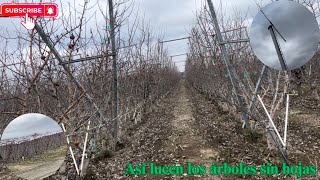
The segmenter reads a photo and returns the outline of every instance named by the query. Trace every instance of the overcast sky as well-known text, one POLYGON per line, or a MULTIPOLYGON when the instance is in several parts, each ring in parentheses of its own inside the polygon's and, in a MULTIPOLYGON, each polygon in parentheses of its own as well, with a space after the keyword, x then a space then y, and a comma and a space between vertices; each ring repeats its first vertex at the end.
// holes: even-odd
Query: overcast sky
POLYGON ((262 9, 264 13, 263 15, 261 11, 254 20, 253 25, 250 31, 251 46, 258 58, 270 67, 280 70, 282 69, 268 28, 270 26, 270 22, 265 18, 264 14, 268 17, 269 20, 274 24, 275 27, 281 34, 287 42, 282 39, 276 31, 276 34, 283 56, 288 69, 292 70, 300 67, 310 60, 316 51, 319 43, 319 27, 312 13, 304 7, 302 5, 292 2, 279 1, 267 6, 262 9), (281 7, 288 7, 284 9, 281 7))
MULTIPOLYGON (((165 40, 179 38, 188 36, 188 33, 193 25, 195 18, 195 14, 202 6, 206 4, 206 0, 135 0, 135 11, 139 10, 140 15, 144 14, 147 21, 149 21, 155 33, 163 32, 165 35, 165 40)), ((232 16, 235 10, 244 16, 246 15, 249 24, 258 11, 258 8, 256 2, 262 6, 268 4, 272 0, 222 0, 221 7, 227 16, 232 16)), ((12 36, 16 30, 21 31, 26 31, 20 24, 21 19, 10 19, 4 18, 0 20, 0 28, 1 34, 5 34, 3 30, 8 30, 12 36)), ((167 43, 163 46, 169 49, 169 55, 174 55, 188 52, 187 45, 187 40, 167 43)), ((107 1, 97 0, 91 0, 89 5, 93 5, 99 1, 99 7, 103 8, 107 6, 107 1)), ((97 16, 95 19, 97 23, 103 25, 104 21, 103 16, 97 16)), ((87 16, 88 17, 98 11, 98 6, 91 9, 87 16)), ((174 57, 174 61, 178 62, 186 60, 184 55, 179 57, 174 57)), ((213 3, 216 9, 220 8, 220 0, 212 0, 213 3)), ((69 2, 73 5, 73 0, 63 0, 63 6, 69 2)), ((181 72, 184 68, 184 63, 179 63, 181 72)), ((66 12, 69 10, 65 7, 62 11, 66 12)), ((92 22, 92 28, 96 22, 92 22)), ((1 0, 0 2, 10 2, 1 0)), ((58 1, 57 1, 60 6, 62 4, 58 1)), ((83 1, 77 1, 78 4, 83 1)), ((133 13, 133 17, 137 14, 133 13)), ((222 15, 219 12, 218 15, 222 15)))
POLYGON ((52 119, 47 116, 41 114, 33 113, 28 113, 30 114, 26 114, 22 115, 11 121, 5 129, 2 135, 1 140, 13 138, 17 138, 31 135, 35 133, 40 134, 54 132, 62 132, 62 128, 52 119))
MULTIPOLYGON (((150 18, 150 21, 153 26, 165 31, 165 39, 172 39, 184 37, 188 36, 188 32, 189 32, 194 23, 195 17, 195 13, 202 7, 206 4, 206 0, 138 0, 139 3, 143 10, 145 11, 146 17, 150 18)), ((240 12, 243 16, 247 16, 250 23, 253 18, 258 11, 258 8, 254 0, 222 0, 221 6, 225 14, 232 16, 235 10, 236 11, 240 12)), ((188 52, 187 40, 183 40, 179 41, 167 43, 165 45, 169 50, 170 55, 180 54, 188 52)), ((179 67, 180 71, 184 71, 184 62, 181 63, 181 61, 185 61, 186 56, 180 56, 178 57, 174 57, 174 61, 178 62, 179 67)), ((213 4, 216 9, 220 9, 220 0, 212 0, 213 4)), ((256 0, 256 2, 263 5, 267 4, 271 0, 256 0)), ((219 12, 218 15, 222 13, 219 12)))

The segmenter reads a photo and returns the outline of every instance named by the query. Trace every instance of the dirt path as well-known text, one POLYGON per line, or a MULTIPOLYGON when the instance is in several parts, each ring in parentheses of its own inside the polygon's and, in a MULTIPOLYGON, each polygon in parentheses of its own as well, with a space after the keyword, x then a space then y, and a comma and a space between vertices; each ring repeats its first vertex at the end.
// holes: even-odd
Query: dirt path
MULTIPOLYGON (((210 166, 215 161, 219 166, 224 162, 231 166, 237 166, 239 162, 249 166, 253 165, 257 167, 263 165, 267 162, 280 167, 282 160, 276 151, 268 151, 264 135, 255 131, 247 131, 241 128, 241 120, 230 114, 220 109, 215 101, 211 101, 207 99, 190 85, 182 80, 175 90, 170 93, 167 97, 162 99, 154 108, 149 107, 149 111, 145 114, 141 123, 132 128, 127 136, 128 140, 124 148, 114 153, 112 157, 105 158, 89 165, 88 179, 154 179, 226 179, 230 180, 239 179, 282 179, 286 177, 279 175, 259 175, 259 173, 254 175, 246 175, 242 174, 234 175, 223 174, 219 175, 210 175, 210 166), (146 168, 149 169, 148 163, 153 162, 157 165, 162 166, 169 166, 178 165, 182 166, 185 174, 181 175, 151 175, 147 169, 147 174, 126 175, 124 173, 129 162, 135 167, 140 166, 143 162, 147 163, 146 168), (205 166, 206 170, 205 174, 191 175, 187 173, 187 162, 191 162, 193 166, 205 166)), ((290 125, 289 136, 296 142, 300 144, 307 144, 308 147, 297 146, 309 151, 298 156, 291 153, 290 157, 294 163, 301 162, 305 164, 314 164, 308 161, 308 155, 312 155, 313 161, 318 162, 318 150, 310 143, 316 144, 309 136, 318 137, 319 129, 307 129, 302 126, 295 125, 292 121, 290 125), (294 137, 293 134, 302 135, 306 132, 306 135, 301 137, 294 137)), ((302 179, 310 179, 307 176, 302 179)))
MULTIPOLYGON (((44 154, 27 159, 24 161, 17 162, 11 163, 6 165, 8 169, 7 170, 6 169, 7 173, 3 173, 3 176, 0 172, 0 179, 5 179, 10 176, 15 177, 19 177, 19 179, 23 178, 24 179, 28 179, 33 180, 42 179, 46 178, 55 173, 64 162, 67 148, 65 146, 61 146, 61 147, 54 149, 52 149, 48 151, 44 154)), ((16 179, 18 178, 13 178, 16 179)))
POLYGON ((182 80, 174 91, 167 97, 161 100, 159 104, 148 113, 144 115, 142 123, 130 132, 128 137, 130 141, 125 148, 115 153, 113 157, 106 158, 96 163, 89 164, 87 179, 176 179, 220 179, 220 176, 209 175, 211 163, 215 162, 219 159, 220 153, 218 153, 217 148, 212 145, 206 140, 201 128, 197 123, 195 116, 193 112, 198 112, 191 99, 199 93, 191 90, 187 83, 182 80), (184 175, 151 175, 148 173, 145 175, 124 175, 126 167, 129 162, 135 167, 141 165, 142 161, 148 163, 153 162, 157 165, 166 166, 178 165, 183 166, 184 175), (191 162, 193 166, 205 166, 206 170, 205 174, 192 175, 188 174, 187 162, 191 162))
MULTIPOLYGON (((218 154, 218 152, 210 146, 208 144, 202 137, 198 135, 197 130, 194 125, 195 123, 195 119, 192 112, 192 105, 191 101, 189 97, 191 95, 187 91, 184 80, 182 81, 177 95, 176 105, 174 109, 174 119, 172 119, 173 133, 172 137, 172 141, 174 145, 175 150, 177 153, 177 161, 184 165, 188 162, 192 163, 192 165, 202 166, 206 166, 206 174, 204 175, 197 174, 189 178, 194 179, 195 177, 209 179, 220 179, 217 177, 207 176, 211 164, 215 159, 218 154)), ((185 171, 187 168, 185 166, 185 171)))
POLYGON ((45 178, 55 173, 60 166, 61 166, 64 161, 64 157, 58 157, 56 158, 46 162, 35 163, 33 164, 21 166, 14 166, 20 170, 14 173, 14 174, 25 179, 30 179, 34 180, 41 179, 45 178))

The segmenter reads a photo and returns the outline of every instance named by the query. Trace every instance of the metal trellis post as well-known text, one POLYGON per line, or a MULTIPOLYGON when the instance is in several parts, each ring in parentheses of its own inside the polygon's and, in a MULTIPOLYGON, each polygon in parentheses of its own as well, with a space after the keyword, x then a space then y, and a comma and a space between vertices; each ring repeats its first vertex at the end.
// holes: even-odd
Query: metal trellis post
MULTIPOLYGON (((259 90, 261 83, 261 81, 266 69, 266 65, 263 65, 263 67, 261 71, 260 76, 256 85, 254 93, 251 97, 249 108, 248 114, 247 112, 245 119, 247 119, 245 120, 249 122, 249 119, 251 115, 252 109, 253 111, 253 107, 255 100, 255 98, 259 90)), ((245 127, 245 123, 243 123, 243 127, 245 127)))
POLYGON ((112 52, 113 64, 112 62, 113 72, 113 115, 114 120, 113 129, 113 136, 116 143, 118 136, 118 119, 116 119, 118 115, 118 88, 117 61, 116 47, 115 36, 115 19, 113 11, 114 7, 113 6, 113 2, 112 0, 108 0, 109 6, 109 10, 110 28, 111 48, 112 52))
POLYGON ((244 128, 250 128, 250 126, 249 122, 246 118, 246 113, 244 112, 242 99, 238 93, 239 92, 238 88, 235 84, 234 70, 232 68, 230 64, 228 54, 225 46, 223 45, 225 44, 223 40, 223 39, 219 26, 215 11, 211 0, 207 0, 207 4, 208 3, 211 15, 211 17, 213 21, 216 32, 216 33, 220 46, 223 55, 223 59, 226 65, 228 74, 230 79, 231 84, 234 90, 237 97, 237 101, 238 101, 245 125, 244 128))

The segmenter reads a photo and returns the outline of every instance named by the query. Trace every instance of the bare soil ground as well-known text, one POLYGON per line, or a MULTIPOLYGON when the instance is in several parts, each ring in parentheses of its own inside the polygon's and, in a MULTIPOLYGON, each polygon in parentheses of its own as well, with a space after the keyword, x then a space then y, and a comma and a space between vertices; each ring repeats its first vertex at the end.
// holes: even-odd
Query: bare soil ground
MULTIPOLYGON (((263 133, 253 131, 253 132, 242 129, 240 120, 229 113, 224 112, 217 107, 217 102, 207 100, 206 98, 182 80, 177 89, 166 98, 155 108, 146 114, 141 125, 129 132, 126 147, 114 153, 112 157, 106 158, 89 166, 87 179, 296 179, 296 176, 273 175, 253 175, 209 175, 209 168, 212 162, 216 162, 219 164, 226 162, 230 165, 235 165, 239 162, 243 162, 246 165, 253 165, 259 167, 269 162, 280 167, 283 160, 277 152, 268 150, 265 137, 263 133), (144 162, 155 162, 156 165, 184 165, 185 175, 152 175, 148 174, 148 164, 147 166, 147 175, 125 175, 124 171, 130 161, 134 166, 140 165, 144 162), (202 175, 186 175, 186 162, 190 162, 194 165, 201 165, 206 166, 206 174, 202 175)), ((293 166, 302 161, 304 165, 314 165, 320 162, 319 151, 317 143, 319 136, 319 126, 309 123, 299 115, 293 113, 290 117, 292 120, 289 125, 288 139, 291 146, 289 149, 289 159, 293 166)), ((303 176, 303 179, 318 179, 318 176, 303 176)))
POLYGON ((42 179, 47 177, 55 173, 62 164, 64 161, 64 156, 62 157, 58 157, 46 162, 32 163, 34 164, 24 165, 18 165, 18 164, 13 167, 9 165, 8 167, 9 169, 14 168, 15 170, 16 171, 12 173, 14 174, 25 179, 35 180, 38 179, 42 179))
MULTIPOLYGON (((184 165, 188 162, 192 163, 192 165, 209 167, 214 159, 218 156, 219 153, 218 150, 209 145, 207 141, 202 137, 197 128, 195 128, 195 118, 193 115, 192 101, 191 103, 190 95, 187 91, 185 86, 185 82, 181 82, 181 86, 179 87, 178 94, 175 101, 176 105, 174 109, 174 118, 172 119, 172 123, 173 131, 170 139, 172 144, 170 148, 174 148, 176 154, 176 161, 185 166, 184 169, 189 168, 184 165)), ((199 174, 186 177, 186 171, 184 179, 194 179, 199 177, 209 179, 218 179, 218 177, 211 177, 206 174, 202 175, 199 174)), ((180 178, 182 177, 172 176, 176 178, 180 178)))
POLYGON ((67 148, 63 146, 62 147, 52 150, 48 151, 47 153, 43 154, 40 156, 32 158, 27 160, 14 163, 7 164, 7 168, 8 168, 6 176, 5 177, 5 173, 2 178, 6 178, 10 179, 12 178, 19 177, 22 179, 28 179, 33 180, 42 179, 47 177, 53 174, 55 174, 58 169, 63 163, 64 161, 67 148))
MULTIPOLYGON (((239 162, 243 162, 245 165, 260 166, 268 162, 272 164, 280 167, 283 160, 277 152, 268 150, 266 140, 263 132, 249 131, 242 129, 240 120, 229 113, 218 108, 217 102, 208 100, 188 84, 182 80, 175 91, 171 92, 167 97, 162 99, 155 107, 149 108, 147 112, 143 117, 142 122, 129 130, 126 135, 125 147, 113 153, 111 157, 107 157, 98 161, 91 161, 85 179, 180 179, 296 179, 296 176, 273 175, 250 175, 209 175, 209 168, 212 162, 217 162, 220 166, 224 161, 231 165, 235 165, 239 162), (135 166, 140 165, 144 162, 148 163, 153 162, 157 165, 180 165, 184 167, 184 174, 178 175, 150 175, 148 171, 149 167, 147 164, 147 175, 125 175, 124 173, 129 161, 135 166), (187 175, 187 162, 191 162, 194 165, 206 167, 206 174, 200 175, 187 175)), ((293 107, 294 111, 289 115, 289 129, 288 133, 289 153, 290 164, 295 165, 300 161, 305 165, 318 165, 320 161, 319 141, 320 135, 319 116, 311 110, 307 111, 299 108, 293 107)), ((319 179, 319 169, 318 176, 303 176, 302 179, 319 179)))
MULTIPOLYGON (((190 87, 191 94, 196 122, 196 127, 201 131, 199 131, 212 146, 219 150, 219 156, 216 160, 216 162, 227 162, 234 165, 237 162, 242 162, 247 165, 254 165, 258 167, 268 162, 279 167, 280 172, 283 160, 278 152, 267 150, 267 145, 265 135, 263 131, 247 131, 241 128, 242 123, 236 118, 228 113, 224 113, 217 107, 217 103, 213 101, 209 101, 190 87)), ((295 106, 291 108, 289 116, 289 123, 287 139, 289 145, 288 150, 288 157, 290 165, 297 165, 299 161, 306 166, 318 165, 320 161, 319 141, 320 137, 320 129, 318 118, 319 120, 318 112, 310 110, 308 111, 295 106)), ((259 171, 257 175, 220 176, 223 179, 296 179, 296 176, 272 175, 259 175, 259 171)), ((319 169, 317 175, 318 176, 303 176, 302 179, 319 179, 319 169)))

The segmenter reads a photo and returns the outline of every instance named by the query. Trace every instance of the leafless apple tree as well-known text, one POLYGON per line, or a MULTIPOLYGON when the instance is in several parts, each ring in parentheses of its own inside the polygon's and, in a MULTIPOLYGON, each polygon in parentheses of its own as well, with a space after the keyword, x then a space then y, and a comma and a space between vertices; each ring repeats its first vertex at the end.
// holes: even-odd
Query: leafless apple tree
MULTIPOLYGON (((254 104, 252 109, 250 109, 250 104, 255 94, 255 88, 262 70, 263 65, 254 55, 248 42, 235 43, 230 43, 226 45, 236 83, 235 84, 239 90, 236 94, 229 80, 229 75, 225 64, 222 59, 222 54, 220 50, 219 44, 208 8, 204 7, 197 14, 197 18, 195 24, 190 33, 189 45, 190 53, 188 57, 186 68, 186 74, 188 81, 192 83, 194 87, 207 96, 215 100, 219 106, 225 110, 236 114, 248 116, 251 123, 251 128, 259 127, 263 127, 267 133, 268 146, 271 150, 276 148, 272 136, 277 137, 273 131, 269 131, 271 128, 267 116, 258 100, 254 104), (242 110, 237 99, 237 95, 240 95, 243 105, 242 110)), ((318 83, 319 73, 315 71, 319 66, 319 62, 315 60, 320 56, 318 52, 311 61, 301 68, 293 71, 286 72, 278 71, 267 68, 263 76, 261 76, 261 85, 258 92, 264 101, 271 116, 279 126, 277 127, 282 127, 284 117, 283 113, 285 110, 284 98, 286 93, 292 93, 301 92, 300 97, 303 97, 312 96, 310 92, 315 93, 313 100, 319 101, 316 84, 318 83)), ((239 13, 235 10, 233 15, 226 16, 224 11, 219 8, 218 19, 224 40, 232 40, 249 39, 248 35, 247 16, 239 13)), ((315 0, 306 1, 300 2, 311 10, 317 18, 319 15, 319 2, 315 0)))
MULTIPOLYGON (((37 22, 48 36, 64 60, 64 63, 74 79, 65 71, 54 56, 36 30, 28 31, 5 32, 1 36, 2 46, 0 54, 0 114, 1 124, 0 129, 2 133, 6 125, 17 116, 26 113, 41 113, 53 118, 60 123, 64 123, 68 134, 72 141, 79 141, 83 144, 87 124, 90 119, 91 123, 89 134, 89 139, 97 139, 98 147, 103 146, 101 140, 110 138, 112 140, 103 142, 110 146, 116 146, 111 142, 121 141, 121 132, 115 141, 109 136, 112 129, 111 124, 113 120, 112 108, 114 105, 112 101, 112 66, 109 19, 107 11, 107 5, 102 1, 85 1, 69 3, 60 2, 61 14, 56 20, 38 19, 37 22), (74 80, 78 81, 82 88, 77 87, 74 80)), ((129 17, 133 12, 134 6, 132 1, 126 0, 119 0, 114 3, 116 42, 118 85, 118 113, 119 129, 123 132, 132 124, 139 121, 143 115, 144 109, 164 95, 177 83, 180 75, 164 49, 157 43, 164 38, 155 34, 149 24, 145 23, 145 19, 138 16, 132 21, 129 17)))

